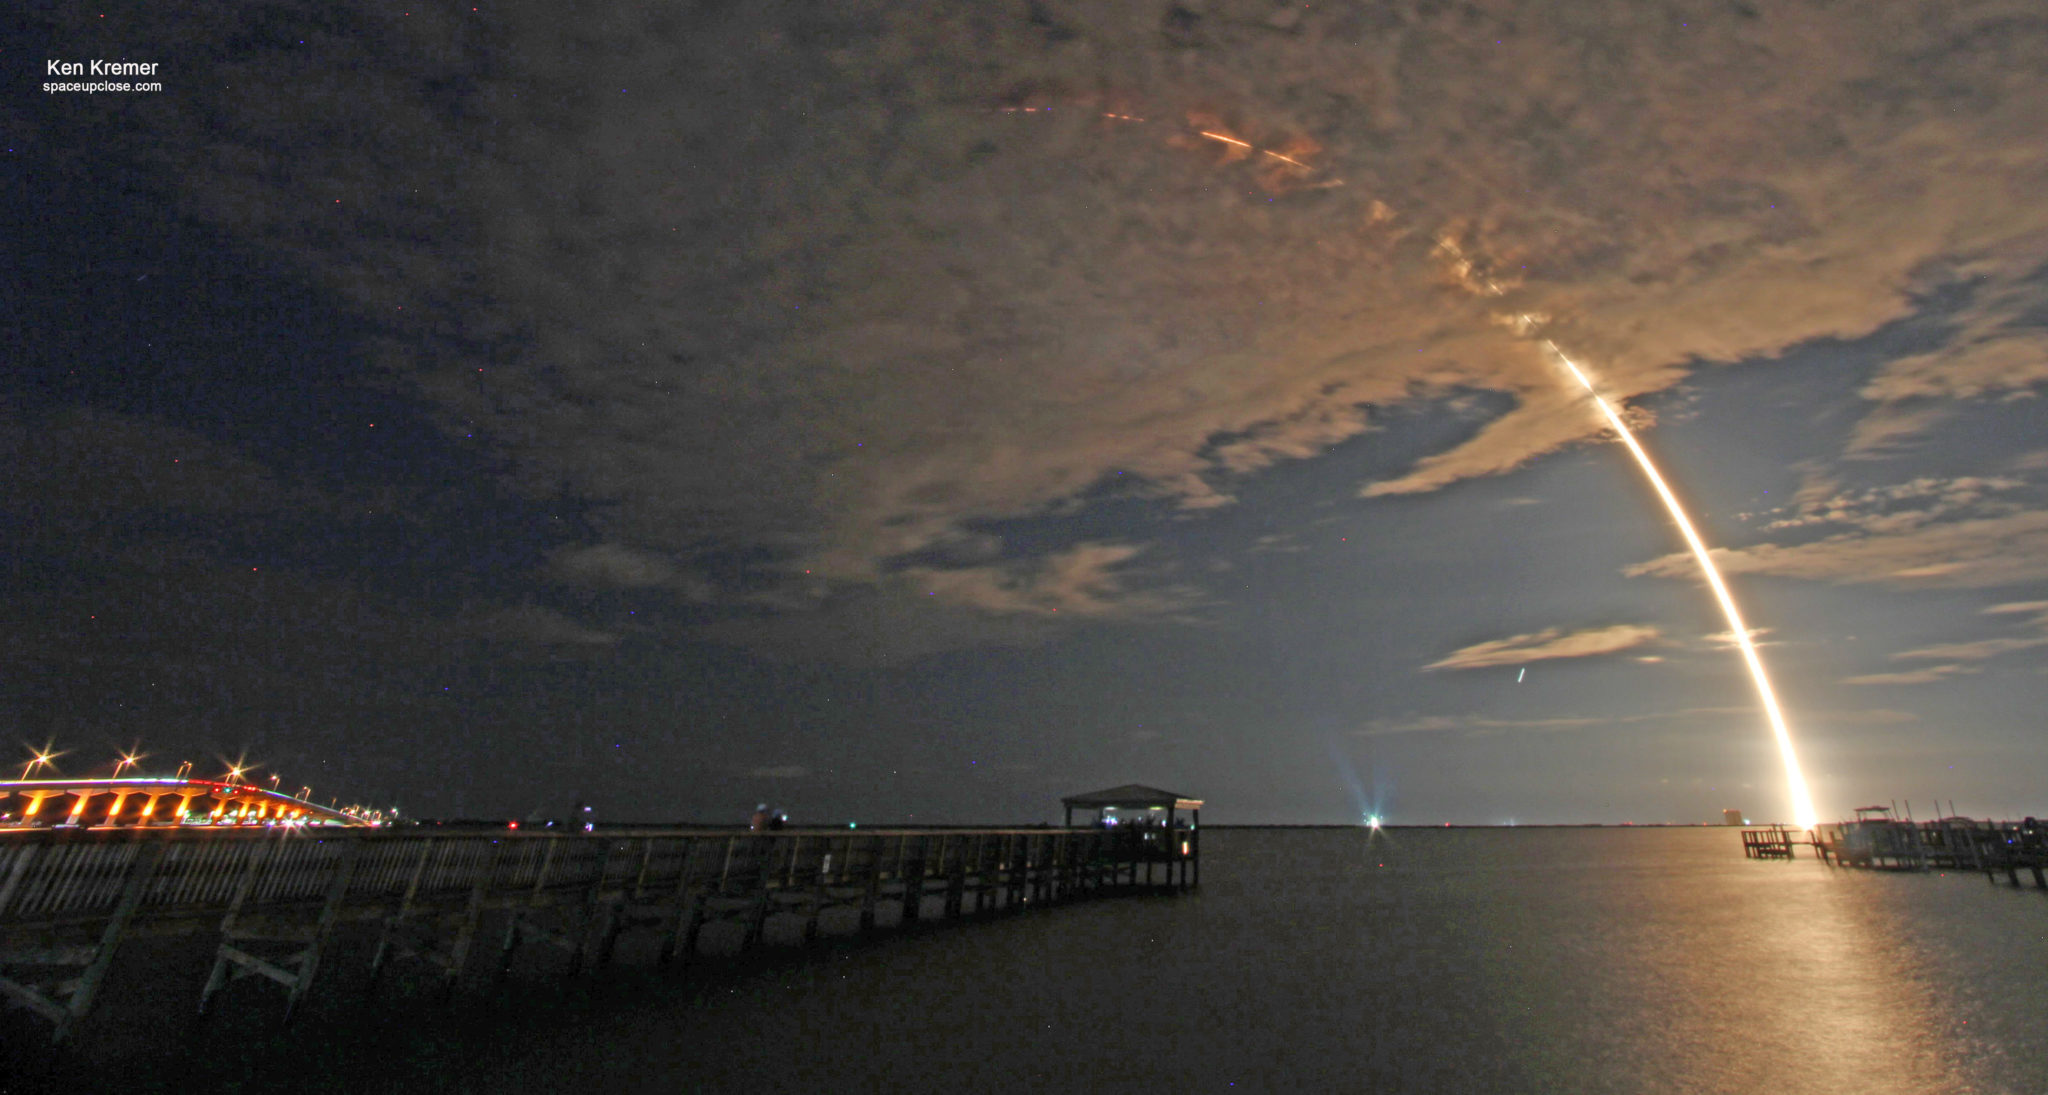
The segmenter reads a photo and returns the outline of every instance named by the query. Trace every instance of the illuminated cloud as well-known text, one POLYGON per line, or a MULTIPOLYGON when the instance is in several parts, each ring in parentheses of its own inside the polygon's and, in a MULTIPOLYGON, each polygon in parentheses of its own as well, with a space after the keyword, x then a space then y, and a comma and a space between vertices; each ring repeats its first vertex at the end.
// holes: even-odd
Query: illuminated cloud
MULTIPOLYGON (((1495 317, 1532 312, 1621 399, 1671 388, 1699 362, 1749 359, 1816 338, 1857 336, 1908 313, 1931 277, 1976 286, 1985 303, 1956 346, 1890 364, 1866 393, 1894 419, 1866 445, 1912 433, 1894 403, 2020 391, 2040 370, 2018 321, 2039 297, 2025 276, 2048 254, 2048 151, 2030 139, 2048 91, 2048 19, 1997 4, 1735 5, 1682 20, 1635 0, 1490 0, 1287 9, 1287 30, 1214 12, 1166 28, 1121 0, 1063 3, 1059 33, 989 8, 915 1, 877 7, 621 8, 593 21, 551 4, 501 4, 481 23, 453 9, 355 31, 326 5, 167 11, 138 37, 213 58, 220 87, 152 103, 163 177, 181 180, 188 209, 297 263, 389 330, 380 365, 507 454, 528 488, 596 499, 601 556, 557 561, 574 580, 655 585, 656 559, 687 571, 718 552, 765 551, 792 589, 822 578, 838 596, 911 596, 893 566, 979 520, 1047 512, 1122 470, 1193 511, 1232 504, 1232 479, 1368 430, 1367 408, 1470 390, 1506 393, 1513 406, 1465 440, 1363 489, 1370 496, 1416 493, 1515 468, 1602 430, 1531 344, 1495 317)), ((1060 580, 988 573, 949 578, 948 595, 990 611, 1051 613, 1060 580)), ((1078 597, 1088 611, 1141 592, 1098 585, 1078 597)))
POLYGON ((2048 381, 2048 332, 2041 331, 2037 314, 2042 303, 2038 287, 1999 281, 1977 294, 1968 307, 1955 319, 1956 329, 1939 348, 1886 362, 1860 394, 1883 405, 1932 398, 1956 399, 2020 393, 2048 381))
POLYGON ((1471 669, 1523 664, 1532 661, 1605 655, 1637 647, 1658 639, 1659 633, 1655 627, 1622 624, 1570 632, 1555 628, 1488 641, 1461 648, 1424 667, 1428 669, 1471 669))
POLYGON ((1377 721, 1351 733, 1357 737, 1381 737, 1416 733, 1530 731, 1555 731, 1584 729, 1605 724, 1611 720, 1595 718, 1563 717, 1531 719, 1502 719, 1478 716, 1425 716, 1405 720, 1377 721))
POLYGON ((1843 454, 1849 459, 1884 459, 1909 451, 1918 444, 1924 431, 1949 417, 1950 409, 1944 405, 1922 401, 1910 405, 1886 404, 1871 409, 1855 424, 1843 454))
POLYGON ((551 558, 551 566, 557 575, 568 581, 617 588, 657 587, 672 584, 678 579, 678 572, 672 562, 655 553, 636 550, 613 542, 564 549, 551 558))
POLYGON ((1838 526, 1880 533, 1900 532, 1944 518, 2010 512, 2017 506, 1999 497, 2028 488, 2028 481, 2010 476, 1977 476, 1945 477, 1923 476, 1904 482, 1844 492, 1830 480, 1810 479, 1796 495, 1791 507, 1743 517, 1766 517, 1762 531, 1838 526))
MULTIPOLYGON (((1701 641, 1710 646, 1726 649, 1732 649, 1738 646, 1735 633, 1731 630, 1711 633, 1702 636, 1701 641)), ((1770 628, 1749 628, 1747 634, 1753 647, 1763 647, 1777 644, 1759 641, 1762 637, 1775 630, 1770 628)))
MULTIPOLYGON (((2048 580, 2048 511, 2024 511, 2003 516, 1932 524, 1917 523, 1903 531, 1891 533, 1844 533, 1797 545, 1763 544, 1741 549, 1716 548, 1710 553, 1724 574, 1756 574, 1846 583, 1880 583, 1904 587, 1988 588, 2048 580)), ((1629 576, 1695 578, 1696 565, 1690 555, 1673 553, 1624 569, 1629 576)))
POLYGON ((945 603, 990 613, 1050 616, 1062 613, 1079 617, 1128 616, 1164 612, 1181 606, 1173 597, 1155 592, 1137 593, 1128 591, 1118 569, 1144 550, 1129 544, 1089 543, 1044 558, 1006 566, 983 566, 952 569, 914 568, 901 572, 901 583, 945 603))
POLYGON ((1980 672, 1980 668, 1959 664, 1944 664, 1913 670, 1846 677, 1840 683, 1852 685, 1907 685, 1931 683, 1980 672))
MULTIPOLYGON (((1988 659, 2011 653, 2048 646, 2048 634, 2030 636, 2004 636, 1957 643, 1938 644, 1901 652, 1891 656, 1896 660, 1923 659, 1953 661, 1974 661, 1988 659)), ((1983 609, 1985 615, 2005 615, 2024 614, 2034 616, 2027 623, 2039 631, 2048 632, 2048 602, 2008 602, 1983 609)))
POLYGON ((2048 637, 2012 637, 1979 640, 1959 643, 1938 644, 1893 654, 1894 659, 1952 659, 1965 661, 1986 659, 2009 653, 2048 645, 2048 637))
MULTIPOLYGON (((1584 717, 1568 716, 1526 719, 1507 719, 1483 715, 1437 715, 1375 720, 1350 733, 1356 737, 1380 737, 1406 734, 1451 732, 1485 734, 1519 731, 1561 731, 1650 723, 1759 718, 1762 712, 1754 707, 1691 707, 1630 715, 1584 717)), ((1894 725, 1919 721, 1919 716, 1892 708, 1802 710, 1801 722, 1808 725, 1850 726, 1855 725, 1894 725)))

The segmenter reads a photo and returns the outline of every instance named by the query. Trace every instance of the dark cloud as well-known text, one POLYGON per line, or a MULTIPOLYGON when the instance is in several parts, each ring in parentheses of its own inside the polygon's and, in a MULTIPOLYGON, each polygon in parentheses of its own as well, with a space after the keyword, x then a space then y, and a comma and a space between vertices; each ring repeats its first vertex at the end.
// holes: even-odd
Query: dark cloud
POLYGON ((754 768, 747 773, 751 778, 777 780, 790 780, 807 778, 812 774, 809 768, 797 765, 776 765, 754 768))
POLYGON ((538 644, 551 647, 586 648, 603 648, 615 645, 621 640, 619 635, 586 626, 553 609, 534 605, 525 605, 485 613, 475 618, 471 624, 472 632, 485 639, 538 644))
POLYGON ((234 516, 319 505, 323 500, 297 489, 286 490, 268 469, 189 430, 155 421, 86 408, 72 408, 36 418, 16 417, 0 421, 0 505, 44 526, 74 527, 156 514, 234 516))
POLYGON ((565 547, 555 552, 550 560, 550 571, 553 577, 565 583, 615 589, 666 589, 680 594, 690 600, 709 600, 713 594, 711 586, 702 576, 686 572, 667 555, 608 542, 565 547))

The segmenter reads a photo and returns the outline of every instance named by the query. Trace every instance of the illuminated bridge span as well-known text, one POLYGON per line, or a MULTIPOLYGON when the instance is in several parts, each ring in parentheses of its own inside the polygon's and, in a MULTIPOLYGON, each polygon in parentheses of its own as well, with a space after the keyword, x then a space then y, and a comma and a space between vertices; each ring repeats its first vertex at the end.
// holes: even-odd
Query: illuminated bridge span
POLYGON ((285 988, 287 1018, 312 984, 332 931, 342 921, 369 922, 379 934, 372 971, 395 959, 423 963, 453 987, 468 966, 480 931, 495 935, 500 972, 524 942, 544 942, 568 952, 568 969, 609 961, 622 932, 652 931, 661 961, 698 954, 700 934, 709 922, 736 921, 742 950, 760 945, 771 919, 800 923, 805 944, 834 932, 1028 907, 1136 888, 1191 888, 1198 880, 1198 834, 1192 823, 1114 827, 950 830, 784 830, 757 832, 703 829, 537 833, 501 829, 188 827, 18 830, 0 835, 0 993, 52 1021, 61 1040, 89 1010, 126 934, 213 934, 218 940, 212 974, 198 996, 202 1013, 230 978, 260 976, 285 988))
POLYGON ((337 808, 310 801, 304 789, 298 797, 245 782, 163 777, 131 777, 0 781, 0 828, 141 828, 195 826, 368 826, 378 824, 382 818, 351 808, 337 808))

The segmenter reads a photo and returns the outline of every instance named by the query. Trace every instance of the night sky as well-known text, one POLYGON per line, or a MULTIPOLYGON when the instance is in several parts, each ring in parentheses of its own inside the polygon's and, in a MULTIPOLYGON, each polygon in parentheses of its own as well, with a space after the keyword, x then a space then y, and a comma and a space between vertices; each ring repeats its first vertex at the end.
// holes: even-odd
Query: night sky
POLYGON ((764 799, 802 823, 1055 820, 1059 795, 1136 780, 1206 798, 1212 822, 1682 822, 1787 816, 1784 777, 1732 637, 1656 496, 1542 340, 1553 339, 1625 406, 1727 568, 1786 706, 1824 818, 1893 798, 1999 817, 2048 811, 2048 413, 2048 11, 2037 3, 1576 0, 1275 4, 1262 0, 771 3, 317 3, 39 5, 7 34, 0 371, 0 746, 60 748, 59 772, 87 775, 138 741, 154 769, 246 758, 292 785, 427 816, 518 817, 590 801, 604 819, 740 822, 764 799), (49 60, 157 62, 157 92, 45 93, 49 60))

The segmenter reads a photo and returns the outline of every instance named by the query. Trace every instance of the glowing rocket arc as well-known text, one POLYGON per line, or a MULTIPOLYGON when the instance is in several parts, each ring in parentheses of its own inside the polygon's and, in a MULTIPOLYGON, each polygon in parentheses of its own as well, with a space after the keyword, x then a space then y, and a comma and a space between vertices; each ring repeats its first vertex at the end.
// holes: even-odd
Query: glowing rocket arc
MULTIPOLYGON (((1645 451, 1611 405, 1600 394, 1583 371, 1550 339, 1542 343, 1564 364, 1583 387, 1629 449, 1678 526, 1721 607, 1745 661, 1770 724, 1787 775, 1794 822, 1802 829, 1813 829, 1818 820, 1787 726, 1762 662, 1732 596, 1682 506, 1645 451)), ((1460 286, 1473 294, 1494 299, 1510 290, 1486 274, 1451 235, 1439 237, 1435 254, 1449 262, 1450 270, 1460 286)), ((1312 175, 1319 170, 1311 164, 1198 123, 1191 114, 1187 128, 1162 123, 1187 135, 1221 143, 1238 151, 1233 158, 1255 154, 1285 163, 1312 175)), ((1544 316, 1522 314, 1499 317, 1523 337, 1533 335, 1545 324, 1544 316)), ((1377 225, 1395 219, 1396 213, 1382 202, 1373 200, 1368 224, 1377 225)), ((997 108, 1003 113, 1052 113, 1053 107, 1008 105, 997 108)), ((1116 112, 1096 110, 1102 118, 1118 122, 1145 123, 1147 118, 1116 112)), ((1345 186, 1342 179, 1328 178, 1310 185, 1311 190, 1345 186)), ((1516 684, 1524 682, 1526 667, 1517 674, 1516 684)), ((1379 821, 1375 815, 1369 820, 1376 829, 1379 821)))
POLYGON ((1793 820, 1799 828, 1811 830, 1818 820, 1787 725, 1762 662, 1736 604, 1704 544, 1673 493, 1644 450, 1613 407, 1598 392, 1584 372, 1550 340, 1543 344, 1566 366, 1591 397, 1637 461, 1665 505, 1695 557, 1728 622, 1748 668, 1771 727, 1785 770, 1792 800, 1793 820))

